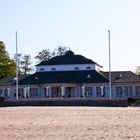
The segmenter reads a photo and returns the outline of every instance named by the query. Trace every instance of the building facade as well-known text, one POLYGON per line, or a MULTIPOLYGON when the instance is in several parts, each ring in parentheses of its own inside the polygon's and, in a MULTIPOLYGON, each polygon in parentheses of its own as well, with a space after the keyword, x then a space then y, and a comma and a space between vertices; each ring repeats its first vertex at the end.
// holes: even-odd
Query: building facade
MULTIPOLYGON (((41 62, 40 64, 36 65, 36 72, 31 75, 23 75, 19 76, 18 97, 19 99, 32 98, 46 98, 51 99, 64 98, 62 99, 69 98, 84 98, 99 99, 110 98, 109 81, 109 72, 102 71, 102 66, 91 60, 81 55, 76 55, 70 50, 65 53, 65 55, 59 56, 54 57, 46 61, 41 62)), ((140 76, 137 75, 130 71, 115 71, 111 73, 112 77, 111 82, 111 98, 115 99, 116 98, 140 98, 140 76)), ((16 79, 12 77, 6 79, 0 80, 0 96, 9 99, 16 99, 16 84, 15 86, 16 79)))

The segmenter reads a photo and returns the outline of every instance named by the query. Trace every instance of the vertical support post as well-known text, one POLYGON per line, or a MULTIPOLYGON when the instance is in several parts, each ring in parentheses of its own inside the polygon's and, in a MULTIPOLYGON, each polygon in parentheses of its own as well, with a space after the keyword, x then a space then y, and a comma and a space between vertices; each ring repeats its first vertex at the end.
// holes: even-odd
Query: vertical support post
POLYGON ((28 99, 30 96, 30 88, 31 87, 27 86, 27 93, 28 99))
POLYGON ((47 86, 46 89, 46 96, 48 99, 49 95, 49 86, 47 86))
POLYGON ((83 85, 82 88, 82 97, 85 98, 85 85, 83 85))
POLYGON ((61 89, 61 96, 64 97, 64 96, 65 92, 64 94, 65 88, 62 84, 61 89))
POLYGON ((136 93, 135 86, 133 86, 132 89, 132 96, 135 97, 136 97, 136 93))
POLYGON ((24 88, 24 98, 26 98, 27 97, 26 92, 26 85, 24 88))
POLYGON ((109 83, 110 91, 109 89, 110 95, 110 100, 112 98, 111 87, 112 89, 111 84, 111 55, 110 42, 110 30, 108 30, 108 41, 109 45, 108 43, 109 47, 109 83))
POLYGON ((103 83, 101 86, 101 96, 104 97, 103 87, 103 83))
POLYGON ((8 90, 8 99, 10 96, 10 85, 7 90, 8 90))
POLYGON ((17 30, 16 32, 16 100, 18 100, 18 51, 17 38, 17 30))

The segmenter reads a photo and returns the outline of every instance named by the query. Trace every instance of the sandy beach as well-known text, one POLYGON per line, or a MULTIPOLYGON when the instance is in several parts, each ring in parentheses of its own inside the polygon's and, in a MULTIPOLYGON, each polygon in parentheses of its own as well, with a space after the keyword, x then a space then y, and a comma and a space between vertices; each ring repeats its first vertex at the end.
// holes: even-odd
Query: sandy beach
POLYGON ((0 108, 0 140, 140 140, 140 108, 128 107, 128 108, 94 107, 6 107, 4 108, 0 108))

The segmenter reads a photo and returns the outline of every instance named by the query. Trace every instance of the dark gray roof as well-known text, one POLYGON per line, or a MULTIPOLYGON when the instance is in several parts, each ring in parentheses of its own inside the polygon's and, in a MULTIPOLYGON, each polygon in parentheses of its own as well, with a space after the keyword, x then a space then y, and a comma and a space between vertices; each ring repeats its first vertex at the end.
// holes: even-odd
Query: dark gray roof
MULTIPOLYGON (((15 84, 16 80, 16 77, 10 77, 0 80, 0 86, 6 86, 10 85, 15 84)), ((19 75, 18 79, 20 80, 25 78, 29 76, 29 74, 27 75, 19 75)))
POLYGON ((82 70, 80 71, 59 71, 51 72, 53 71, 49 72, 39 72, 32 75, 20 81, 19 80, 19 84, 24 85, 28 85, 39 84, 56 83, 107 83, 108 81, 108 79, 106 77, 94 70, 88 70, 84 71, 82 70))
MULTIPOLYGON (((130 71, 112 71, 111 74, 111 78, 112 82, 117 83, 127 83, 140 82, 140 76, 139 76, 134 73, 130 71)), ((104 74, 109 80, 109 72, 102 72, 103 76, 104 74)))
MULTIPOLYGON (((38 72, 31 75, 23 75, 19 76, 19 84, 22 85, 29 85, 40 84, 57 83, 108 83, 109 81, 109 72, 100 72, 100 73, 94 70, 84 70, 86 71, 80 70, 82 71, 58 71, 42 72, 38 72)), ((111 71, 112 79, 112 83, 135 83, 140 82, 140 76, 137 75, 130 71, 113 71, 112 73, 111 71)), ((14 77, 10 77, 2 80, 0 80, 0 86, 6 86, 11 85, 13 84, 14 86, 15 82, 14 77)))
POLYGON ((71 64, 96 64, 100 66, 100 65, 90 59, 88 59, 85 57, 81 55, 64 55, 60 56, 57 56, 50 59, 46 61, 43 61, 36 66, 43 65, 56 65, 71 64))

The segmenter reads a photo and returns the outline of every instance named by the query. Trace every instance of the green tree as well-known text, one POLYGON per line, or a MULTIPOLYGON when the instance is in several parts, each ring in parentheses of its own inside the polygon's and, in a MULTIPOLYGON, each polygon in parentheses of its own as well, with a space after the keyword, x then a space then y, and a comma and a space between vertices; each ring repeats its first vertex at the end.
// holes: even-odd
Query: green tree
POLYGON ((31 63, 32 65, 31 60, 31 59, 30 55, 24 54, 26 55, 22 56, 22 60, 20 62, 20 67, 21 73, 25 75, 31 72, 32 70, 31 63))
POLYGON ((7 53, 6 48, 4 42, 0 41, 0 79, 6 78, 10 76, 15 76, 16 74, 16 64, 13 59, 10 59, 8 52, 7 53))

